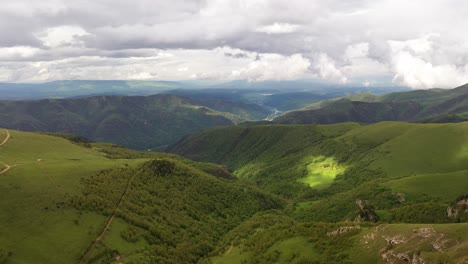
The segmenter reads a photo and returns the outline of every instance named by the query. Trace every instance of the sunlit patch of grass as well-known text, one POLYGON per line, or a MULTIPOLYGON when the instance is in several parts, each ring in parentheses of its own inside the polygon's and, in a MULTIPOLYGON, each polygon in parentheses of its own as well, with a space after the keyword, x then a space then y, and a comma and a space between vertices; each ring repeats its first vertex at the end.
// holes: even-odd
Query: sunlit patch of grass
POLYGON ((316 187, 320 185, 322 186, 331 183, 335 179, 337 175, 344 173, 346 170, 346 166, 340 164, 334 159, 336 158, 330 157, 319 156, 317 157, 313 157, 311 161, 307 166, 307 173, 306 177, 299 179, 299 181, 305 183, 311 187, 316 187))

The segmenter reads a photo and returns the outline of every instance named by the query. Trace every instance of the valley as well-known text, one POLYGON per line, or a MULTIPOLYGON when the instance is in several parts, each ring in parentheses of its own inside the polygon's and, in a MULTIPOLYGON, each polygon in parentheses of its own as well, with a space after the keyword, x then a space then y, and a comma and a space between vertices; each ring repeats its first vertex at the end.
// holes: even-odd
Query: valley
POLYGON ((9 0, 0 5, 0 264, 468 264, 468 39, 466 35, 468 1, 412 0, 339 1, 299 0, 76 0, 9 0))
MULTIPOLYGON (((27 101, 0 101, 0 149, 0 207, 4 212, 0 217, 0 236, 6 239, 0 243, 0 263, 354 263, 462 263, 468 259, 467 229, 468 151, 468 122, 438 123, 385 121, 413 115, 413 109, 438 115, 446 110, 440 106, 463 95, 465 87, 448 91, 430 91, 418 101, 410 92, 380 96, 357 94, 342 98, 311 102, 310 111, 322 111, 322 119, 307 119, 305 124, 287 124, 292 116, 309 110, 294 110, 269 121, 262 120, 271 113, 270 102, 281 105, 280 100, 258 103, 258 94, 229 93, 225 91, 179 91, 183 95, 163 94, 148 96, 95 96, 71 99, 51 99, 27 101), (360 123, 339 119, 326 109, 343 112, 345 117, 366 117, 360 123), (349 108, 339 106, 342 102, 356 106, 362 110, 348 112, 349 108), (374 104, 369 108, 359 105, 367 102, 374 104), (326 120, 332 124, 318 124, 326 120)), ((306 96, 294 94, 285 97, 284 105, 289 105, 296 96, 306 96)))

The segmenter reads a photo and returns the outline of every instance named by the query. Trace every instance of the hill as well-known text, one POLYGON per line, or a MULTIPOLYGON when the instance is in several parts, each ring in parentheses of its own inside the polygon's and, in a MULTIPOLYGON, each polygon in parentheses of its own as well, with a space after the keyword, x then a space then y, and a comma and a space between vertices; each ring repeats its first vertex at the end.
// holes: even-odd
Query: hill
POLYGON ((384 122, 372 125, 361 125, 354 123, 345 123, 330 125, 252 125, 210 129, 190 136, 169 147, 169 151, 195 160, 215 162, 226 166, 236 176, 290 201, 291 208, 279 214, 258 214, 229 233, 207 259, 205 263, 238 263, 247 262, 270 263, 437 263, 461 263, 467 260, 468 238, 466 223, 455 224, 468 221, 465 204, 468 185, 466 154, 468 123, 448 124, 415 124, 391 122, 384 122))
MULTIPOLYGON (((118 259, 126 263, 145 263, 149 262, 184 263, 194 262, 204 256, 214 248, 218 240, 227 232, 255 213, 265 210, 283 208, 283 202, 278 198, 246 185, 235 179, 218 166, 210 164, 193 162, 174 155, 131 151, 107 144, 96 143, 72 142, 62 137, 15 131, 9 130, 11 137, 0 148, 0 160, 14 168, 0 175, 0 190, 2 194, 0 222, 0 263, 108 263, 118 259)), ((2 130, 1 139, 6 138, 6 132, 2 130)))
POLYGON ((55 99, 59 99, 77 97, 85 97, 101 95, 141 95, 150 95, 160 93, 166 91, 183 87, 189 87, 190 85, 186 83, 167 81, 132 81, 110 80, 106 81, 86 80, 66 80, 64 81, 57 81, 41 83, 0 83, 0 92, 3 100, 18 100, 55 99))
POLYGON ((445 90, 441 89, 422 90, 392 93, 380 96, 363 94, 328 100, 313 104, 297 111, 291 111, 275 119, 274 123, 291 124, 305 124, 318 123, 327 124, 343 122, 349 122, 374 123, 384 121, 404 121, 428 123, 461 122, 467 120, 468 102, 468 84, 454 89, 445 90))
POLYGON ((225 125, 232 125, 247 120, 256 120, 265 117, 270 111, 253 104, 215 99, 198 100, 172 95, 161 95, 148 96, 104 96, 73 99, 50 99, 27 101, 0 101, 0 126, 17 130, 43 132, 59 132, 75 134, 97 141, 103 141, 118 144, 135 149, 151 149, 174 142, 183 136, 194 131, 214 126, 225 125))
MULTIPOLYGON (((196 160, 213 162, 225 165, 239 178, 247 179, 264 189, 283 196, 296 202, 296 215, 299 219, 319 221, 337 221, 352 220, 362 213, 366 213, 365 208, 372 207, 377 217, 388 222, 453 222, 446 215, 447 207, 460 196, 465 195, 468 188, 466 154, 468 123, 448 124, 414 124, 390 122, 384 122, 368 126, 349 123, 330 125, 272 125, 242 126, 211 129, 185 138, 168 149, 171 152, 196 160), (412 214, 417 209, 420 213, 412 214)), ((362 217, 372 218, 376 216, 366 215, 362 217)))
POLYGON ((40 134, 0 129, 0 162, 12 168, 0 175, 0 189, 2 196, 0 203, 0 263, 273 263, 401 263, 412 261, 431 263, 462 263, 467 259, 468 239, 466 222, 468 217, 463 213, 467 187, 465 136, 468 124, 409 124, 388 122, 369 126, 350 123, 334 125, 293 125, 243 126, 216 128, 188 137, 174 146, 171 150, 202 160, 218 161, 233 171, 233 176, 220 165, 192 161, 173 154, 134 151, 105 143, 91 143, 80 137, 62 134, 40 134))

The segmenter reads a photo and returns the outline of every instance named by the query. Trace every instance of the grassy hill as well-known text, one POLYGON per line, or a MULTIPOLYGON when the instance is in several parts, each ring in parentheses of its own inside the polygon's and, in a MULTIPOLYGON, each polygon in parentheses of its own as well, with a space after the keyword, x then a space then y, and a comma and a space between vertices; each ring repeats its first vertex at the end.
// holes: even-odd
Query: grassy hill
POLYGON ((0 129, 0 162, 12 168, 0 176, 0 210, 0 263, 405 263, 418 261, 428 263, 464 263, 468 258, 468 229, 463 197, 468 189, 468 137, 468 123, 446 124, 416 124, 385 122, 372 125, 349 123, 330 125, 244 125, 212 129, 192 135, 172 146, 171 151, 199 161, 194 161, 172 154, 133 151, 109 143, 91 143, 80 137, 61 134, 41 134, 0 129), (447 217, 448 207, 458 208, 457 216, 447 217), (232 170, 232 175, 222 166, 200 161, 217 162, 232 170))
POLYGON ((405 121, 429 123, 460 122, 468 120, 468 84, 457 88, 448 90, 440 89, 422 90, 392 93, 380 96, 367 94, 355 95, 327 100, 310 105, 296 111, 289 112, 275 119, 274 123, 291 124, 307 124, 316 123, 327 124, 343 122, 349 122, 374 123, 384 121, 405 121))
POLYGON ((247 120, 255 120, 268 115, 269 111, 256 105, 239 102, 216 100, 196 100, 173 95, 156 95, 147 97, 139 96, 128 97, 124 96, 105 96, 74 99, 53 99, 30 101, 0 101, 0 127, 4 127, 18 130, 44 132, 59 132, 75 134, 97 141, 111 142, 135 149, 151 149, 174 142, 183 136, 194 131, 214 126, 225 125, 231 125, 247 120))
POLYGON ((277 213, 262 213, 253 217, 227 234, 208 258, 204 259, 201 263, 234 263, 328 263, 332 264, 351 263, 463 263, 468 259, 467 223, 459 224, 366 224, 349 222, 335 223, 326 223, 298 222, 283 214, 277 213))
POLYGON ((361 125, 354 123, 346 123, 331 125, 260 125, 217 128, 195 134, 170 147, 169 151, 197 160, 214 162, 225 165, 238 177, 287 199, 291 206, 283 213, 259 215, 246 221, 227 235, 206 261, 208 263, 377 263, 405 263, 422 259, 428 263, 462 263, 467 260, 468 238, 466 223, 456 224, 467 221, 466 212, 449 218, 446 210, 467 194, 468 186, 468 137, 468 123, 446 124, 415 124, 391 122, 384 122, 372 125, 361 125), (329 236, 328 233, 343 227, 343 234, 329 236))
POLYGON ((153 153, 141 153, 120 148, 113 145, 97 143, 74 143, 62 137, 22 132, 10 130, 11 137, 0 149, 0 161, 13 166, 11 170, 0 175, 1 208, 0 221, 0 263, 106 263, 120 258, 127 263, 165 262, 170 263, 192 262, 207 254, 224 234, 255 213, 265 210, 283 208, 283 203, 280 199, 235 180, 219 166, 193 162, 174 155, 153 153))
POLYGON ((283 196, 296 202, 295 214, 299 219, 319 221, 334 221, 353 220, 360 212, 357 200, 366 201, 381 219, 390 222, 452 222, 444 215, 450 203, 460 196, 466 194, 468 187, 467 169, 468 123, 448 124, 414 124, 390 122, 384 122, 369 126, 347 123, 332 125, 286 125, 242 126, 211 129, 191 136, 170 147, 169 151, 197 160, 214 162, 226 165, 237 177, 246 179, 269 191, 283 196), (412 215, 411 210, 418 210, 425 213, 412 215))

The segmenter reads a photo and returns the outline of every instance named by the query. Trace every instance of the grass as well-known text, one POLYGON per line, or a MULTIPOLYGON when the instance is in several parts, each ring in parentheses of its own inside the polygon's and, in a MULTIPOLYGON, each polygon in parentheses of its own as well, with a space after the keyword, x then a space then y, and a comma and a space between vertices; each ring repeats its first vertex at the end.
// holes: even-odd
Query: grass
POLYGON ((308 239, 304 237, 293 237, 277 243, 267 250, 267 254, 271 254, 275 256, 278 256, 276 262, 279 263, 297 263, 298 259, 304 258, 310 260, 320 260, 322 259, 320 255, 314 247, 312 243, 308 241, 308 239))
POLYGON ((1 129, 0 132, 0 143, 4 141, 3 140, 6 138, 7 135, 5 130, 3 129, 1 129))
POLYGON ((214 257, 210 259, 211 263, 216 264, 239 264, 243 263, 248 260, 250 256, 248 254, 242 253, 240 248, 238 247, 231 247, 225 254, 220 256, 214 257))
POLYGON ((311 187, 316 187, 320 186, 323 187, 328 184, 332 183, 336 176, 341 174, 347 170, 345 166, 341 165, 332 157, 317 156, 319 157, 312 157, 311 162, 307 166, 307 170, 308 174, 303 178, 299 179, 299 181, 306 184, 311 187))
POLYGON ((390 221, 416 222, 420 221, 429 222, 432 216, 435 222, 451 222, 445 215, 445 208, 457 197, 466 194, 468 178, 464 176, 468 170, 468 123, 444 124, 417 124, 394 122, 383 122, 371 125, 361 125, 353 123, 346 123, 331 125, 248 125, 233 127, 217 128, 198 133, 186 138, 170 148, 175 153, 197 160, 220 163, 227 166, 238 178, 243 178, 264 189, 292 200, 296 209, 295 216, 302 221, 342 221, 355 218, 359 210, 355 203, 357 199, 368 200, 371 206, 390 221), (433 215, 428 213, 422 218, 410 213, 417 207, 420 212, 440 212, 433 215), (403 193, 407 201, 401 203, 401 195, 396 193, 403 193), (387 214, 398 214, 398 217, 392 217, 387 214), (398 211, 392 210, 405 207, 398 211))
POLYGON ((468 236, 468 223, 461 224, 429 224, 425 225, 419 224, 398 224, 382 225, 370 228, 365 228, 359 235, 355 237, 355 244, 350 252, 350 259, 352 263, 385 263, 380 256, 380 252, 387 250, 391 250, 396 254, 402 253, 407 255, 411 258, 415 255, 423 258, 426 262, 433 263, 464 263, 468 258, 468 244, 466 240, 468 236), (389 247, 385 239, 392 239, 400 241, 395 246, 389 247), (441 246, 441 250, 437 250, 434 245, 441 246))
POLYGON ((148 159, 127 160, 123 159, 107 159, 104 153, 74 144, 62 138, 10 130, 11 138, 6 144, 0 147, 0 160, 12 165, 18 165, 0 176, 0 192, 3 196, 0 200, 0 207, 3 211, 0 215, 0 235, 2 239, 0 246, 12 251, 11 263, 71 263, 76 262, 82 252, 100 231, 107 217, 91 212, 80 212, 62 205, 67 196, 79 193, 81 189, 81 179, 86 178, 101 170, 108 168, 134 166, 148 159))
POLYGON ((407 199, 412 200, 416 199, 421 196, 431 197, 434 199, 448 203, 454 201, 461 194, 468 193, 468 171, 464 170, 465 171, 459 171, 448 173, 422 174, 420 175, 406 177, 390 181, 382 185, 388 187, 397 192, 405 194, 407 199))

